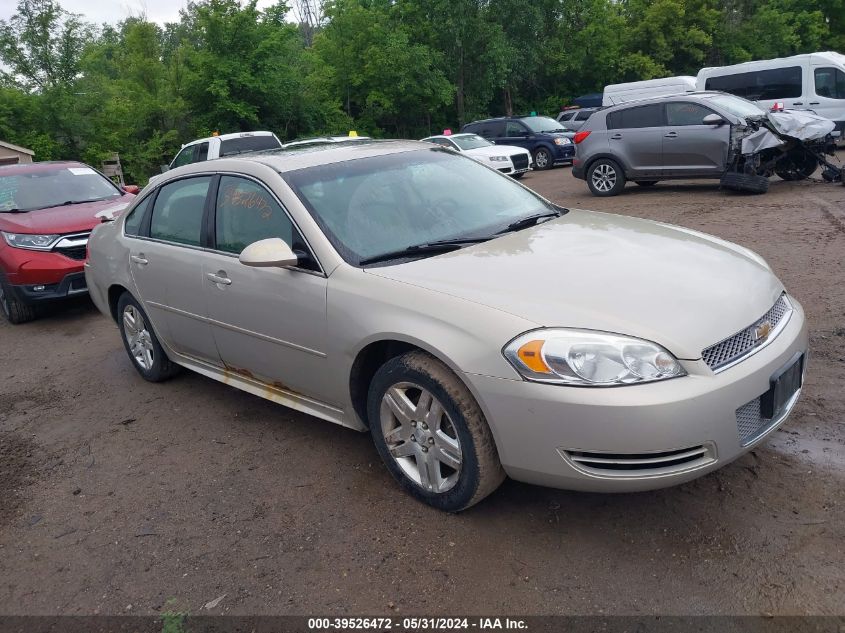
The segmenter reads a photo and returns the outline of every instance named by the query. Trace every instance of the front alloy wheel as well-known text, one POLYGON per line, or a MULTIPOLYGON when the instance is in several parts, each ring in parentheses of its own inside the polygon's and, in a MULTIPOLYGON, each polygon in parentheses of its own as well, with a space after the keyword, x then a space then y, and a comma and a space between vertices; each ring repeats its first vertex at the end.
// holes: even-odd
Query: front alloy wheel
POLYGON ((546 170, 552 167, 552 158, 548 149, 540 148, 536 150, 534 157, 534 166, 536 170, 546 170))
POLYGON ((468 508, 494 491, 505 477, 491 431, 479 406, 464 383, 442 362, 422 351, 412 351, 388 360, 375 373, 369 387, 367 402, 367 416, 373 441, 387 469, 405 491, 421 501, 445 511, 454 512, 468 508))
POLYGON ((394 385, 383 395, 380 414, 381 430, 390 455, 405 475, 425 491, 437 493, 446 492, 454 487, 460 475, 462 460, 461 445, 453 424, 440 401, 427 390, 411 382, 403 382, 394 385))

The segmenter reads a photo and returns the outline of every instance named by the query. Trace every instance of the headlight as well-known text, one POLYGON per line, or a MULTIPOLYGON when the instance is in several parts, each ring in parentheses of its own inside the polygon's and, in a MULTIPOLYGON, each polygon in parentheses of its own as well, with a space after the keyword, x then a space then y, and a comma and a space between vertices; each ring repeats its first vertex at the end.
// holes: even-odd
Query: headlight
POLYGON ((556 137, 553 142, 557 145, 566 145, 571 144, 571 139, 567 137, 556 137))
POLYGON ((524 378, 530 381, 579 386, 613 386, 649 382, 682 376, 687 374, 672 354, 657 344, 644 340, 621 335, 589 330, 563 329, 547 329, 528 332, 514 339, 503 350, 505 357, 524 378))
POLYGON ((9 246, 18 248, 34 250, 50 250, 54 244, 61 236, 57 235, 45 235, 27 234, 2 232, 3 237, 9 246))
POLYGON ((505 162, 509 160, 510 159, 506 156, 491 156, 490 155, 489 160, 495 162, 505 162))

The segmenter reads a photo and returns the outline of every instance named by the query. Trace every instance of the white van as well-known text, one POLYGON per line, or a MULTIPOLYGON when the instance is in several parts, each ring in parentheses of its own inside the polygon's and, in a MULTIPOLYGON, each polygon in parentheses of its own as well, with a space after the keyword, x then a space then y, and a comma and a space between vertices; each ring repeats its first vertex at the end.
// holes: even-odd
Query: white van
POLYGON ((724 67, 703 68, 698 74, 696 85, 699 90, 719 90, 758 102, 767 109, 779 101, 788 109, 806 109, 835 122, 837 130, 845 131, 845 55, 834 52, 819 52, 776 59, 750 62, 724 67))
POLYGON ((602 103, 603 106, 615 105, 629 101, 696 91, 696 78, 691 76, 677 76, 672 77, 625 83, 609 85, 604 88, 602 103))

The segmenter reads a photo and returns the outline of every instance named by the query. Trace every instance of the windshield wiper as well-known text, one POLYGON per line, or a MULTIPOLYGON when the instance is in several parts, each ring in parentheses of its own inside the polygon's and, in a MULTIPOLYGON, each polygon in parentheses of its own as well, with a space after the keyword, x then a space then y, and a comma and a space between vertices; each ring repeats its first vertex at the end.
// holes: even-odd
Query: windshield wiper
POLYGON ((549 218, 560 217, 568 211, 568 209, 562 208, 556 208, 556 209, 549 211, 522 218, 511 223, 499 233, 504 233, 517 231, 538 224, 542 220, 549 218))
POLYGON ((445 252, 452 250, 456 250, 468 245, 484 242, 492 239, 492 235, 483 237, 447 239, 414 245, 401 249, 365 258, 359 261, 359 265, 363 265, 407 257, 411 257, 419 254, 445 252))

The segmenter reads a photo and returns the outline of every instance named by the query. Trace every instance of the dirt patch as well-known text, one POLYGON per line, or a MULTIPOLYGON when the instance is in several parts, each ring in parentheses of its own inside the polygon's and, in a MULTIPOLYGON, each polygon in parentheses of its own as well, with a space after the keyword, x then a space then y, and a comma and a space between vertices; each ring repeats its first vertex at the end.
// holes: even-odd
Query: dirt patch
POLYGON ((0 526, 8 524, 15 518, 18 510, 24 501, 26 488, 37 480, 37 469, 35 464, 39 450, 38 445, 31 439, 12 432, 0 432, 0 491, 0 526))

